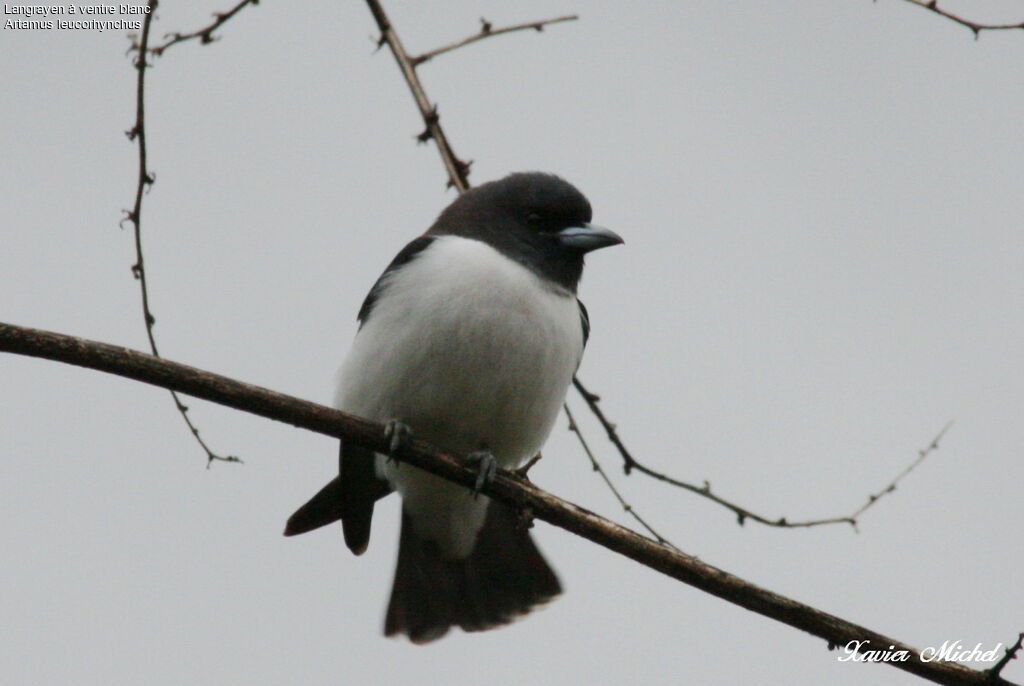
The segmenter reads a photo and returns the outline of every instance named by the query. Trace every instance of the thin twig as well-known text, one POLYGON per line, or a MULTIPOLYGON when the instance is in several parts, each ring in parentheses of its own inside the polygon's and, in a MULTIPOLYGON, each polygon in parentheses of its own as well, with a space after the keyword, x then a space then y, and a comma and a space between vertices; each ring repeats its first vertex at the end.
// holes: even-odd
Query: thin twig
POLYGON ((219 39, 212 34, 217 29, 232 18, 247 5, 257 5, 260 0, 243 0, 226 12, 213 13, 214 21, 209 25, 189 33, 182 33, 178 32, 165 34, 165 42, 148 50, 153 54, 159 56, 167 49, 173 45, 198 38, 201 44, 209 44, 219 39))
MULTIPOLYGON (((143 196, 155 181, 155 176, 148 170, 145 121, 145 72, 150 65, 146 62, 150 29, 159 0, 148 0, 149 11, 145 16, 139 41, 133 44, 130 50, 136 54, 132 65, 137 71, 136 94, 136 120, 134 126, 127 133, 128 138, 137 142, 139 154, 138 179, 133 208, 125 211, 125 216, 121 223, 127 221, 132 224, 136 251, 136 263, 130 267, 133 275, 140 285, 143 312, 147 335, 152 355, 159 357, 154 331, 155 319, 150 306, 147 279, 142 244, 142 204, 143 196)), ((202 438, 198 429, 192 421, 187 408, 173 389, 171 393, 177 409, 192 434, 207 456, 207 468, 213 461, 242 462, 237 456, 222 456, 212 451, 202 438)))
POLYGON ((882 497, 896 490, 898 483, 912 471, 931 453, 939 448, 939 443, 954 423, 951 419, 939 432, 928 446, 918 450, 918 457, 905 468, 886 486, 876 493, 869 495, 866 503, 848 516, 854 521, 865 511, 876 503, 882 497))
MULTIPOLYGON (((650 539, 547 492, 505 470, 499 470, 495 478, 483 485, 482 493, 518 509, 528 509, 533 516, 629 558, 649 568, 748 610, 821 638, 834 648, 858 640, 874 646, 890 646, 889 651, 906 651, 907 658, 881 663, 938 683, 953 686, 1013 686, 999 675, 943 660, 926 661, 918 651, 894 639, 756 585, 677 550, 650 539)), ((55 333, 0 323, 0 350, 87 367, 188 394, 206 400, 344 440, 377 452, 387 452, 388 442, 383 425, 310 402, 121 347, 55 333)), ((411 440, 398 450, 396 458, 450 481, 471 488, 476 481, 476 470, 462 457, 446 453, 423 441, 411 440)))
POLYGON ((366 0, 381 34, 378 40, 378 48, 387 43, 411 91, 426 128, 417 138, 421 143, 431 139, 435 141, 449 177, 448 187, 453 187, 460 193, 465 192, 470 186, 468 179, 469 169, 472 162, 464 162, 456 156, 439 122, 439 116, 436 105, 431 104, 418 78, 412 61, 402 45, 383 8, 378 0, 366 0))
POLYGON ((528 460, 525 464, 514 470, 514 473, 521 478, 527 479, 529 478, 528 474, 534 465, 542 459, 542 453, 539 452, 528 460))
POLYGON ((982 31, 992 31, 1003 30, 1024 29, 1024 21, 1016 23, 1000 24, 989 24, 976 22, 950 12, 939 7, 937 0, 905 0, 905 2, 924 8, 971 30, 976 41, 982 31))
POLYGON ((410 57, 409 60, 414 67, 426 62, 435 57, 487 38, 507 33, 531 29, 539 32, 543 31, 544 27, 553 24, 577 20, 579 15, 566 15, 551 19, 508 26, 495 29, 492 24, 485 19, 481 18, 481 30, 477 33, 461 40, 446 45, 419 55, 410 57))
POLYGON ((579 427, 567 403, 562 406, 569 422, 569 431, 575 433, 591 463, 593 471, 598 472, 608 488, 625 511, 637 521, 658 542, 678 549, 673 543, 659 533, 643 518, 636 512, 632 505, 628 503, 606 473, 594 455, 579 427))
POLYGON ((988 670, 988 674, 993 678, 999 678, 1002 671, 1009 662, 1016 658, 1024 643, 1024 631, 1018 634, 1016 642, 1011 646, 1005 649, 1004 655, 1000 659, 993 667, 988 670))
POLYGON ((791 522, 785 516, 773 519, 755 513, 713 493, 710 482, 706 481, 700 486, 679 480, 650 468, 636 460, 620 438, 615 424, 608 420, 599 405, 600 397, 587 389, 578 379, 574 377, 573 384, 605 430, 609 439, 618 450, 623 460, 624 471, 628 476, 634 469, 655 479, 692 492, 719 504, 733 512, 742 526, 748 519, 767 526, 783 528, 807 528, 835 524, 848 524, 856 529, 859 516, 885 495, 894 491, 898 483, 915 468, 932 452, 939 448, 939 442, 952 425, 952 420, 946 424, 925 449, 920 449, 916 459, 879 492, 869 495, 866 503, 849 515, 812 520, 791 522))

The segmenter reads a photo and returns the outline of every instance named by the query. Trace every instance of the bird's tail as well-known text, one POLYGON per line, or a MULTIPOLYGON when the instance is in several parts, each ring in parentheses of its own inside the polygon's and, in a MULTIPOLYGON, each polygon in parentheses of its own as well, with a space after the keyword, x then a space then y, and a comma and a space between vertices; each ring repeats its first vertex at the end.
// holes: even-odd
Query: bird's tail
POLYGON ((406 634, 413 643, 426 643, 440 638, 455 624, 466 631, 480 631, 501 626, 561 593, 561 586, 555 574, 542 556, 516 512, 502 504, 491 500, 486 520, 471 554, 467 558, 453 559, 442 555, 435 543, 418 536, 407 514, 403 513, 399 552, 395 578, 385 624, 385 635, 406 634))

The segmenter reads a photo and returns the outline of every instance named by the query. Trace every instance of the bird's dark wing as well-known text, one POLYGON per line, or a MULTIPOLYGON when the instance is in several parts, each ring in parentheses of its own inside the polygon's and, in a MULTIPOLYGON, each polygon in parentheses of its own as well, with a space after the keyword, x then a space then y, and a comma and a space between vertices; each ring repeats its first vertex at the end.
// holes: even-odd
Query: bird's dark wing
MULTIPOLYGON (((339 476, 331 481, 290 517, 285 530, 285 535, 296 535, 324 526, 340 519, 342 523, 346 544, 357 555, 365 551, 368 544, 375 501, 393 491, 387 481, 376 476, 374 451, 340 441, 339 476)), ((397 269, 408 263, 433 242, 434 237, 424 235, 408 243, 392 261, 368 293, 358 313, 360 328, 370 318, 375 304, 387 286, 388 277, 397 269)))
POLYGON ((354 554, 359 555, 365 551, 368 545, 375 502, 393 491, 390 485, 385 479, 378 477, 375 467, 375 455, 373 451, 357 446, 349 445, 342 441, 339 459, 339 470, 341 505, 341 517, 346 544, 354 554))
POLYGON ((583 302, 577 299, 580 312, 584 346, 585 347, 589 338, 590 332, 590 322, 588 312, 583 302))
POLYGON ((408 263, 420 253, 435 240, 435 236, 424 235, 415 239, 405 246, 395 257, 375 283, 364 300, 357 316, 361 328, 366 322, 370 316, 374 306, 387 284, 388 278, 395 270, 408 263))
POLYGON ((387 481, 378 477, 375 470, 373 451, 341 441, 339 460, 339 476, 332 480, 289 518, 285 532, 287 536, 302 534, 341 519, 347 546, 357 555, 365 551, 368 544, 375 501, 393 491, 387 481))

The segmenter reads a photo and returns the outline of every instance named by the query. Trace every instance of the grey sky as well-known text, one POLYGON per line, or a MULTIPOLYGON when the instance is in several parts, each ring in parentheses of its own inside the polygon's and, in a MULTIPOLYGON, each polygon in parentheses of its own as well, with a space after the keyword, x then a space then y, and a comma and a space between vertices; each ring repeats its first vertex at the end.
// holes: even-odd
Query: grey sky
MULTIPOLYGON (((1024 630, 1021 535, 1024 428, 1024 188, 1024 32, 987 33, 976 43, 968 31, 905 2, 675 3, 459 2, 388 7, 409 51, 419 52, 473 32, 481 15, 499 25, 578 11, 580 22, 486 41, 421 67, 421 76, 459 155, 473 160, 473 182, 531 168, 560 173, 589 195, 597 222, 623 234, 627 246, 592 256, 581 290, 594 327, 581 372, 636 453, 654 466, 715 489, 767 515, 803 518, 846 514, 894 476, 949 419, 957 420, 940 450, 863 519, 859 535, 844 527, 787 532, 737 523, 724 509, 635 475, 627 479, 583 407, 577 412, 603 460, 632 503, 683 550, 757 583, 923 648, 954 640, 990 647, 1024 630)), ((353 559, 333 529, 293 539, 280 536, 285 518, 336 468, 334 441, 202 402, 188 403, 213 448, 247 460, 208 470, 164 391, 68 366, 0 354, 0 550, 0 661, 11 684, 467 684, 492 683, 921 684, 893 668, 840 663, 821 641, 724 603, 540 522, 535 534, 567 592, 544 610, 498 632, 451 636, 424 649, 380 636, 398 534, 397 500, 381 508, 368 554, 353 559)), ((214 46, 180 45, 167 52, 148 76, 150 157, 158 181, 144 201, 144 233, 159 343, 166 357, 320 402, 328 402, 365 293, 393 254, 452 200, 434 149, 413 143, 421 123, 390 55, 373 53, 371 18, 362 2, 263 3, 232 20, 214 46)), ((137 151, 123 135, 133 122, 133 74, 120 32, 0 31, 4 78, 0 151, 0 319, 144 349, 130 231, 116 225, 133 198, 137 151)), ((560 421, 532 478, 542 487, 591 509, 626 521, 560 421)), ((229 3, 165 3, 154 32, 193 29, 229 3)), ((1021 20, 1024 3, 1009 1, 949 5, 979 20, 1021 20)), ((1004 675, 1024 683, 1019 660, 1004 675)))

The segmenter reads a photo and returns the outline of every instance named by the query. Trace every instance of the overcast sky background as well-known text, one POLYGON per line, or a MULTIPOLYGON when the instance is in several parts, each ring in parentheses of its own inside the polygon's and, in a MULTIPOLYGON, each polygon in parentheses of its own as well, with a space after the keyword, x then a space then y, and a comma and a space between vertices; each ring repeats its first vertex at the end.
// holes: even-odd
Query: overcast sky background
MULTIPOLYGON (((797 531, 741 526, 721 507, 639 476, 623 477, 614 453, 576 397, 570 398, 600 456, 636 508, 682 549, 744 578, 919 647, 1008 643, 1023 629, 1024 331, 1024 32, 985 33, 975 42, 968 30, 904 2, 640 3, 470 2, 389 4, 392 18, 410 52, 421 52, 476 31, 481 15, 498 25, 579 12, 581 21, 485 41, 425 65, 419 72, 459 155, 473 160, 474 183, 533 168, 562 174, 590 196, 597 221, 623 234, 627 245, 591 256, 581 289, 594 326, 581 372, 640 459, 774 517, 811 518, 847 514, 891 479, 952 418, 956 422, 938 451, 862 519, 859 534, 844 526, 797 531)), ((206 465, 164 390, 51 362, 0 354, 0 663, 10 684, 736 684, 922 684, 891 667, 840 663, 824 642, 689 588, 540 521, 533 531, 567 589, 552 605, 507 628, 419 647, 380 636, 398 538, 398 500, 379 506, 369 552, 352 558, 335 527, 290 540, 280 536, 284 521, 336 468, 334 440, 202 402, 188 403, 214 450, 241 455, 246 465, 206 465)), ((364 3, 263 2, 229 22, 216 45, 176 45, 147 76, 149 153, 157 183, 145 199, 143 226, 159 344, 166 357, 318 402, 328 402, 363 296, 392 256, 452 199, 433 146, 414 145, 421 122, 390 54, 373 52, 374 25, 364 3)), ((0 31, 4 76, 0 154, 0 320, 145 349, 131 232, 117 227, 135 189, 137 149, 123 136, 134 120, 134 75, 121 32, 0 31)), ((560 421, 531 477, 543 488, 620 521, 627 521, 560 421)), ((196 29, 227 2, 164 3, 154 33, 196 29)), ((1024 2, 950 3, 978 20, 1021 21, 1024 2)), ((1024 664, 1017 660, 1003 674, 1024 683, 1024 664)))

